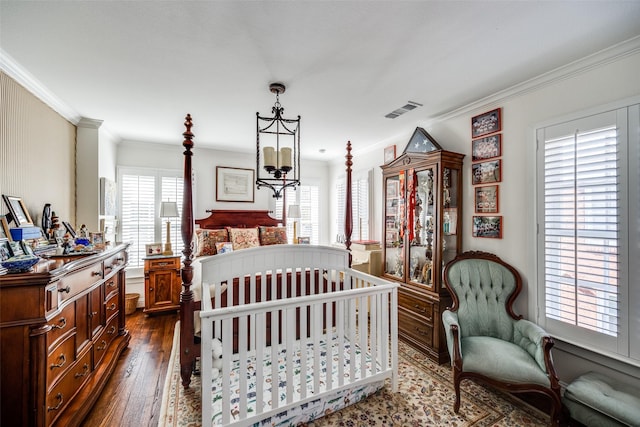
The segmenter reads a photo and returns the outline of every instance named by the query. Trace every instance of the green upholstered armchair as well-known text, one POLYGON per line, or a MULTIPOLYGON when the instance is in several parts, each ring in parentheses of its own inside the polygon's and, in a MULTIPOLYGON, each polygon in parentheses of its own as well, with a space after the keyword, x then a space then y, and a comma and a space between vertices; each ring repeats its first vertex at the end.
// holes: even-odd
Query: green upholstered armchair
POLYGON ((560 386, 555 371, 550 351, 554 343, 552 339, 543 329, 513 312, 513 304, 522 287, 522 281, 518 272, 495 255, 484 252, 464 252, 447 264, 444 271, 444 283, 453 297, 453 306, 443 312, 442 316, 449 352, 451 356, 455 394, 454 412, 458 412, 460 405, 460 384, 463 379, 479 380, 509 392, 531 392, 542 393, 551 399, 551 420, 553 425, 558 425, 561 408, 560 386))

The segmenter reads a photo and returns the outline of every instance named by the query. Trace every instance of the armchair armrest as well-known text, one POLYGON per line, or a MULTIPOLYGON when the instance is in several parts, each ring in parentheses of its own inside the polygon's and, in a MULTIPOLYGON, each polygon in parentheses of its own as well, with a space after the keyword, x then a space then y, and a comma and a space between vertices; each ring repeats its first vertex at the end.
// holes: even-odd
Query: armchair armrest
POLYGON ((451 358, 451 364, 453 365, 456 360, 462 357, 461 345, 459 335, 460 326, 459 326, 457 313, 446 309, 442 314, 442 318, 445 332, 448 350, 451 358), (454 345, 456 347, 454 352, 454 345))
POLYGON ((514 322, 514 342, 529 353, 532 356, 543 371, 549 374, 545 360, 545 351, 549 351, 546 348, 546 341, 544 337, 551 338, 549 334, 541 327, 530 321, 525 319, 521 319, 514 322))

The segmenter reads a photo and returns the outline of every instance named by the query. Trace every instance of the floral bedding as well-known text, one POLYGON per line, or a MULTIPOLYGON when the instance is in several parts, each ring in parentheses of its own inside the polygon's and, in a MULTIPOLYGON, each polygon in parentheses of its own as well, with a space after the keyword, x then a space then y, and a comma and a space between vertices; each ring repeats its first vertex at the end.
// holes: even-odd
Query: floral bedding
MULTIPOLYGON (((254 426, 294 426, 304 422, 308 422, 357 402, 382 388, 384 384, 384 380, 336 392, 324 399, 315 399, 254 424, 254 426)), ((279 346, 278 351, 278 380, 280 405, 286 404, 286 360, 288 352, 284 346, 279 346)), ((352 345, 345 338, 344 347, 345 366, 343 374, 347 383, 350 372, 350 354, 352 347, 355 352, 355 380, 361 379, 361 351, 358 345, 352 345)), ((255 354, 247 356, 248 373, 247 377, 249 390, 247 413, 255 412, 256 404, 255 354)), ((270 353, 270 349, 266 349, 263 362, 265 379, 263 384, 264 402, 262 402, 263 412, 271 410, 270 400, 272 387, 270 353)), ((213 407, 213 425, 220 425, 222 421, 222 374, 212 383, 213 407)), ((235 359, 230 378, 233 394, 231 398, 232 421, 238 420, 239 390, 239 361, 235 359)), ((313 364, 314 360, 314 342, 308 342, 305 347, 309 372, 306 378, 307 397, 312 396, 314 380, 313 364)), ((324 392, 326 388, 327 369, 325 356, 328 349, 326 339, 321 339, 320 344, 321 358, 320 392, 324 392)), ((338 338, 334 335, 331 342, 330 350, 333 356, 332 371, 333 385, 338 384, 338 368, 337 364, 339 347, 338 338)), ((295 373, 300 372, 301 344, 297 342, 293 352, 295 373)), ((294 375, 295 400, 299 399, 300 375, 294 375)), ((368 353, 365 358, 365 369, 371 371, 371 360, 368 353)), ((376 364, 374 372, 381 372, 381 367, 376 364)))

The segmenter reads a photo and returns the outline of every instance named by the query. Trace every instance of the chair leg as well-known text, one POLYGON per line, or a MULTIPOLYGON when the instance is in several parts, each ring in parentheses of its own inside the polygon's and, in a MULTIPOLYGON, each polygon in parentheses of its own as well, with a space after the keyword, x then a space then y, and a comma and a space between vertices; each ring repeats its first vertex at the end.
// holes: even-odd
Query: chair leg
POLYGON ((459 412, 460 404, 460 381, 458 378, 454 378, 455 401, 454 404, 454 412, 457 414, 459 412))

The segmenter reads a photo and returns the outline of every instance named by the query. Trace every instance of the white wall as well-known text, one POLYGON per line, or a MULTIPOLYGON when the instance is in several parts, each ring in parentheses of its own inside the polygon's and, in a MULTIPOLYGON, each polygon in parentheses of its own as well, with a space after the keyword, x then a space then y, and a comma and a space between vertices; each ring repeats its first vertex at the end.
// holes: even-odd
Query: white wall
MULTIPOLYGON (((631 97, 640 95, 640 50, 637 46, 630 51, 613 58, 591 58, 583 64, 576 64, 545 77, 538 86, 532 82, 494 96, 439 121, 407 123, 407 137, 390 143, 397 143, 397 152, 401 153, 416 126, 423 127, 447 150, 465 154, 463 173, 463 250, 481 250, 494 253, 517 268, 523 277, 524 290, 516 305, 517 311, 533 321, 537 311, 535 231, 535 128, 552 119, 631 97), (504 221, 503 239, 471 238, 471 218, 473 214, 473 190, 470 171, 471 140, 470 125, 471 117, 502 106, 502 181, 500 185, 500 213, 504 221)), ((609 372, 614 376, 622 373, 634 376, 640 385, 640 368, 583 352, 558 342, 554 354, 560 379, 568 381, 588 369, 604 370, 603 363, 616 371, 609 372)), ((382 147, 376 147, 375 152, 358 155, 354 160, 354 169, 375 167, 376 175, 373 202, 381 208, 376 211, 376 238, 380 238, 382 223, 382 194, 381 181, 382 147)), ((343 162, 336 162, 331 165, 331 183, 344 173, 343 162)))

